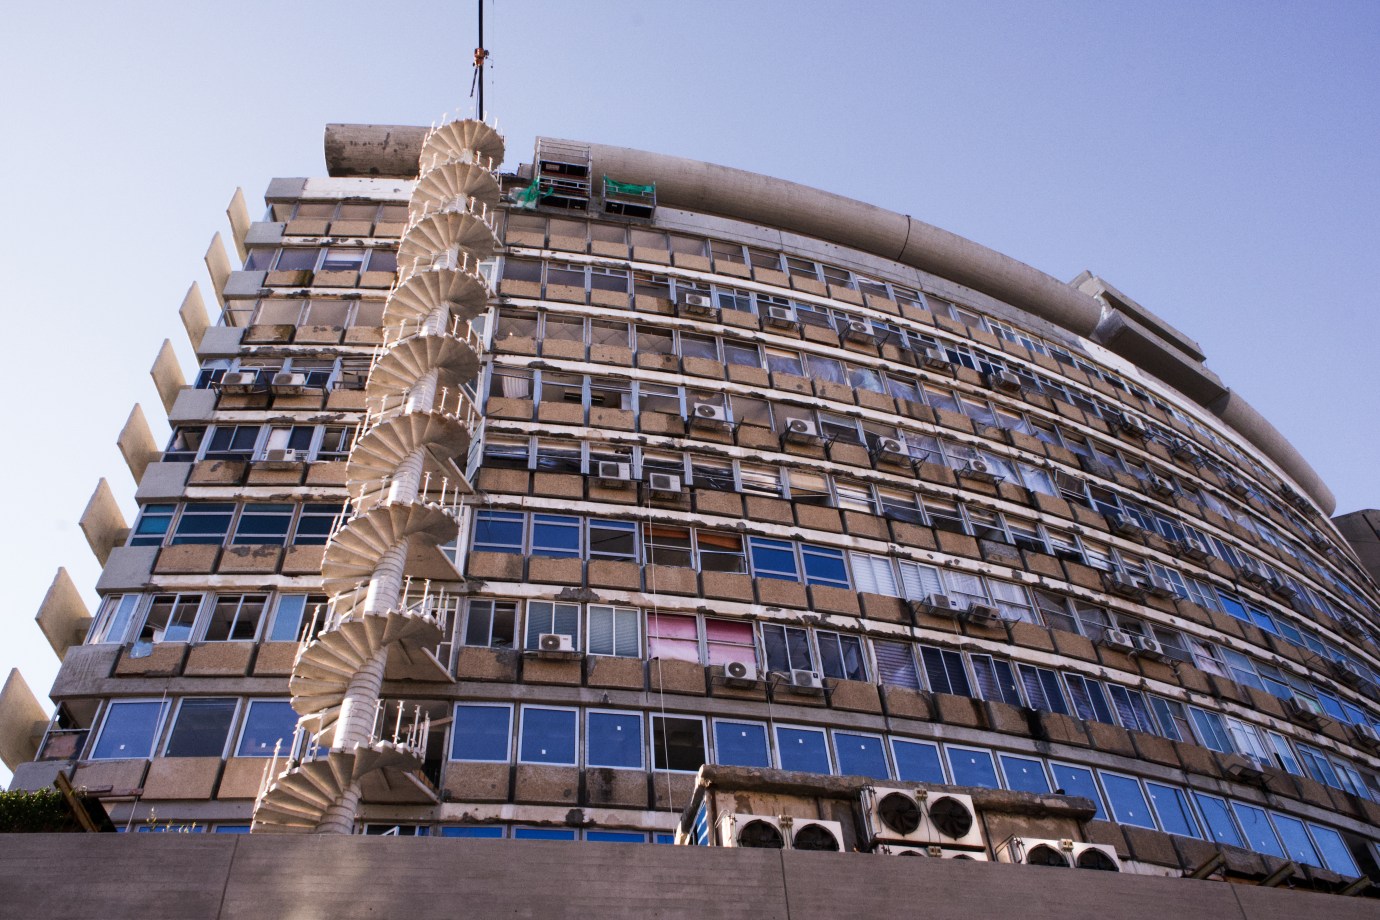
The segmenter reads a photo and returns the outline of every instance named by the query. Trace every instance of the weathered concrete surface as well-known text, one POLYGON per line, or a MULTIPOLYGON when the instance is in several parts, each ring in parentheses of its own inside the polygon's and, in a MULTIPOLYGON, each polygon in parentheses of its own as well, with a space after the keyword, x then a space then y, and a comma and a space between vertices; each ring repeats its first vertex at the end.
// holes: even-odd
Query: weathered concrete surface
POLYGON ((786 920, 846 917, 888 918, 1065 920, 1093 916, 1107 920, 1265 920, 1322 917, 1339 920, 1380 917, 1380 901, 1177 879, 953 861, 863 855, 583 843, 412 838, 147 834, 145 835, 0 835, 0 918, 217 920, 394 918, 597 917, 607 920, 663 918, 786 920))

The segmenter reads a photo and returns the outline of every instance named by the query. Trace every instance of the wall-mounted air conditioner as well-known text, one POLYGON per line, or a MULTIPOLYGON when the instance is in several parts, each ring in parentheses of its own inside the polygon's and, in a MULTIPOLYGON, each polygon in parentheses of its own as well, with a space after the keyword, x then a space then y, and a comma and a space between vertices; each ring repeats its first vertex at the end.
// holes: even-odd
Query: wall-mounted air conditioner
POLYGON ((1070 839, 1050 839, 1030 838, 1013 836, 998 846, 995 851, 998 861, 1016 864, 1071 868, 1073 864, 1074 841, 1070 839))
POLYGON ((878 439, 874 451, 876 458, 880 460, 904 461, 909 459, 908 451, 900 439, 883 437, 878 439))
POLYGON ((793 328, 799 325, 795 312, 792 308, 781 306, 769 306, 764 318, 767 325, 779 328, 793 328))
POLYGON ((1113 512, 1104 514, 1104 518, 1113 533, 1135 539, 1143 538, 1146 531, 1127 515, 1120 513, 1113 512))
POLYGON ((565 634, 553 633, 539 634, 538 641, 538 657, 547 657, 566 658, 576 654, 572 637, 565 634))
POLYGON ((729 847, 784 849, 786 845, 786 838, 782 830, 781 821, 779 816, 747 814, 726 814, 719 819, 719 845, 729 847))
POLYGON ((1147 436, 1147 428, 1145 422, 1138 417, 1130 414, 1123 414, 1116 419, 1115 428, 1121 433, 1143 441, 1147 436))
POLYGON ((1147 592, 1145 588, 1137 578, 1118 572, 1104 572, 1100 575, 1104 588, 1110 592, 1118 595, 1134 599, 1143 598, 1147 592))
MULTIPOLYGON (((838 852, 843 851, 843 829, 841 823, 833 821, 796 818, 789 823, 791 849, 809 851, 838 852)), ((786 829, 786 821, 782 820, 783 830, 786 829)))
POLYGON ((934 347, 925 347, 920 356, 922 365, 931 369, 949 371, 953 368, 948 358, 947 353, 941 349, 934 347))
POLYGON ((1335 678, 1351 687, 1360 687, 1364 685, 1367 679, 1359 667, 1350 661, 1330 660, 1330 666, 1335 678))
POLYGON ((956 599, 944 594, 934 594, 921 599, 912 600, 908 602, 912 612, 953 619, 959 618, 964 611, 964 606, 956 599))
POLYGON ((1150 595, 1161 598, 1172 598, 1178 595, 1173 586, 1166 578, 1152 572, 1144 581, 1144 587, 1150 595))
POLYGON ((223 393, 241 393, 249 391, 256 387, 258 378, 257 372, 251 371, 240 371, 236 372, 229 372, 223 375, 220 381, 220 387, 223 393))
POLYGON ((265 451, 264 462, 269 463, 279 463, 290 464, 300 462, 305 460, 305 453, 292 448, 272 448, 265 451))
POLYGON ((1226 488, 1235 495, 1242 497, 1249 495, 1249 488, 1244 482, 1234 477, 1224 475, 1223 480, 1226 488))
POLYGON ((964 461, 957 471, 958 477, 992 483, 996 482, 1001 478, 984 459, 972 458, 964 461))
POLYGON ((726 409, 720 404, 709 402, 692 402, 690 416, 692 426, 709 427, 723 427, 727 422, 726 409))
POLYGON ((1321 725, 1327 719, 1324 715, 1312 709, 1305 704, 1293 698, 1282 700, 1282 702, 1287 716, 1298 723, 1314 727, 1321 725))
POLYGON ((824 686, 822 675, 816 671, 801 669, 792 669, 790 673, 790 686, 798 690, 822 690, 824 686))
POLYGON ((849 319, 844 331, 844 339, 864 343, 873 343, 876 338, 871 322, 865 319, 849 319))
POLYGON ((305 374, 282 372, 273 375, 271 386, 272 390, 275 394, 300 394, 305 388, 307 379, 305 374))
POLYGON ((1129 634, 1121 629, 1108 628, 1103 630, 1101 637, 1101 644, 1111 649, 1124 652, 1130 652, 1136 649, 1129 634))
POLYGON ((683 293, 679 302, 682 310, 686 313, 700 315, 708 315, 718 312, 712 300, 708 295, 697 293, 683 293))
POLYGON ((751 688, 756 686, 759 680, 759 673, 755 664, 738 661, 731 661, 724 665, 724 683, 730 686, 751 688))
POLYGON ((985 850, 985 842, 971 797, 956 793, 932 792, 923 788, 871 786, 863 789, 862 800, 869 843, 899 843, 959 850, 985 850))
POLYGON ((1358 745, 1373 751, 1380 748, 1380 734, 1371 724, 1353 724, 1351 728, 1354 739, 1358 745))
POLYGON ((606 461, 597 461, 595 470, 597 483, 603 487, 612 488, 626 488, 631 480, 631 464, 626 462, 606 461))
POLYGON ((683 491, 681 477, 673 474, 655 472, 648 475, 648 486, 652 496, 663 498, 679 498, 683 491))
POLYGON ((1019 377, 1007 370, 996 370, 986 375, 986 383, 991 388, 1009 392, 1020 392, 1023 386, 1019 377))
POLYGON ((1121 872, 1121 865, 1114 847, 1108 845, 1074 842, 1072 852, 1073 868, 1121 872))
POLYGON ((1135 655, 1158 661, 1164 661, 1168 657, 1159 641, 1153 637, 1133 634, 1130 637, 1135 647, 1135 655))
POLYGON ((794 418, 787 421, 784 434, 787 441, 799 443, 811 443, 819 439, 818 428, 813 420, 801 418, 794 418))
POLYGON ((1158 476, 1151 476, 1148 482, 1148 486, 1151 492, 1162 495, 1168 495, 1174 493, 1174 486, 1171 480, 1158 476))
POLYGON ((1001 619, 1000 612, 996 607, 987 604, 977 603, 971 603, 960 615, 963 620, 974 625, 982 626, 991 625, 1001 619))

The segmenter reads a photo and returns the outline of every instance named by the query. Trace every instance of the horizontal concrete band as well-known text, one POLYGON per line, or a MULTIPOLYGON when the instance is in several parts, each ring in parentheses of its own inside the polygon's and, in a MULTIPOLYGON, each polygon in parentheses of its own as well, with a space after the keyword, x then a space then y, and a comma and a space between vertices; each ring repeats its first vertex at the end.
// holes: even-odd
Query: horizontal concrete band
MULTIPOLYGON (((1330 516, 1335 509, 1335 497, 1310 465, 1276 428, 1198 362, 1196 345, 1147 312, 1128 314, 1129 304, 1118 299, 1105 306, 1088 293, 1001 253, 909 216, 807 186, 730 167, 644 151, 573 141, 556 141, 590 147, 595 173, 615 175, 622 181, 656 183, 658 204, 769 226, 859 250, 958 282, 1106 346, 1204 406, 1266 455, 1330 516)), ((332 124, 326 127, 325 150, 330 176, 414 177, 425 129, 420 127, 332 124)))
POLYGON ((235 918, 366 918, 538 917, 665 918, 795 920, 849 916, 912 918, 921 904, 927 916, 939 918, 1019 917, 1023 920, 1060 920, 1092 914, 1108 920, 1269 920, 1282 917, 1374 918, 1376 901, 1206 881, 896 856, 542 841, 295 836, 0 834, 0 918, 126 918, 177 917, 183 920, 231 920, 235 918))

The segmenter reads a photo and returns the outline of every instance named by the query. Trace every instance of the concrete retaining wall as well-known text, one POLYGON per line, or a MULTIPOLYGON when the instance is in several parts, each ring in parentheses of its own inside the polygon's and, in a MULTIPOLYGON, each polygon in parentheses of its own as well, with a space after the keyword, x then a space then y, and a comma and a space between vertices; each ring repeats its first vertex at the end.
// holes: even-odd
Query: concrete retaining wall
POLYGON ((143 834, 139 835, 0 835, 0 918, 60 918, 222 920, 233 918, 329 918, 598 917, 602 920, 665 918, 784 920, 832 917, 1051 920, 1094 916, 1102 920, 1266 920, 1323 917, 1340 920, 1380 917, 1380 901, 1207 882, 1055 869, 866 855, 532 841, 387 838, 143 834))

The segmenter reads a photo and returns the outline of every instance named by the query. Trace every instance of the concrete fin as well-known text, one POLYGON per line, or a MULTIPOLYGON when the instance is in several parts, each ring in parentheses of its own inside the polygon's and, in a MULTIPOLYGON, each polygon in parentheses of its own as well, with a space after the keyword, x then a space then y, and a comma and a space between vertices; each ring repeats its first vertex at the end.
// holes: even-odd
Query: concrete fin
POLYGON ((105 478, 101 477, 79 521, 80 526, 90 547, 100 563, 104 566, 113 548, 122 543, 128 537, 129 529, 114 494, 105 478))
POLYGON ((82 643, 92 618, 85 603, 65 567, 60 566, 34 618, 60 660, 70 646, 82 643))
POLYGON ((149 464, 159 457, 159 449, 140 404, 136 403, 133 408, 117 438, 116 444, 126 462, 136 484, 142 479, 149 464))
POLYGON ((0 691, 0 761, 11 770, 15 769, 18 765, 32 760, 37 752, 47 720, 47 711, 35 696, 18 669, 12 669, 0 691))
POLYGON ((205 256, 205 262, 212 281, 213 292, 219 305, 224 308, 224 287, 233 269, 231 263, 220 234, 216 233, 213 237, 205 256))
POLYGON ((251 223, 243 188, 236 188, 235 192, 227 207, 226 213, 231 227, 234 247, 241 261, 248 257, 245 242, 251 223))
POLYGON ((194 350, 199 350, 206 331, 210 325, 210 318, 197 283, 193 282, 189 288, 179 309, 179 314, 190 342, 194 350))
POLYGON ((186 379, 170 341, 166 338, 161 347, 150 372, 166 412, 171 411, 179 393, 186 384, 186 379))

